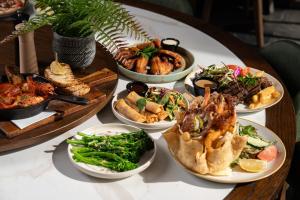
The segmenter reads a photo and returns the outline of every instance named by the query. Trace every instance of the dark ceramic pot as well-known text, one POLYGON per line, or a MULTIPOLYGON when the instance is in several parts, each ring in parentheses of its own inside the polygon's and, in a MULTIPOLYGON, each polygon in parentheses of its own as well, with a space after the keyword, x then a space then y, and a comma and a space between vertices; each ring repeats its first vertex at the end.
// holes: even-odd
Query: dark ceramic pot
POLYGON ((84 68, 90 65, 93 61, 95 56, 96 50, 96 43, 94 38, 94 34, 87 37, 82 38, 78 37, 67 37, 57 34, 59 33, 54 32, 53 43, 53 51, 57 53, 58 59, 61 62, 68 64, 73 68, 84 68))

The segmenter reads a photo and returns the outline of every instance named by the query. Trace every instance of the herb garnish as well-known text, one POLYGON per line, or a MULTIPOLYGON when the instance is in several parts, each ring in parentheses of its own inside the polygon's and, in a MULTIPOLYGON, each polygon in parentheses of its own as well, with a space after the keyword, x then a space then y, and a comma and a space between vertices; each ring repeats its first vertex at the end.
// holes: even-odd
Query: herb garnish
POLYGON ((138 56, 142 56, 148 59, 152 57, 153 57, 153 56, 158 50, 159 49, 151 46, 148 46, 144 48, 145 49, 140 50, 135 54, 138 56))
POLYGON ((145 98, 142 98, 138 99, 136 103, 139 110, 140 111, 144 110, 144 109, 146 105, 146 99, 145 98))
POLYGON ((256 137, 257 135, 257 133, 255 127, 251 126, 252 125, 242 126, 240 124, 239 129, 239 133, 241 136, 248 135, 246 136, 256 137))
POLYGON ((237 80, 243 84, 245 86, 255 86, 257 84, 258 78, 259 77, 254 76, 249 73, 248 75, 247 73, 247 75, 243 77, 244 76, 239 76, 238 75, 237 80))
POLYGON ((168 103, 170 96, 170 94, 166 94, 159 100, 159 104, 164 105, 168 103))

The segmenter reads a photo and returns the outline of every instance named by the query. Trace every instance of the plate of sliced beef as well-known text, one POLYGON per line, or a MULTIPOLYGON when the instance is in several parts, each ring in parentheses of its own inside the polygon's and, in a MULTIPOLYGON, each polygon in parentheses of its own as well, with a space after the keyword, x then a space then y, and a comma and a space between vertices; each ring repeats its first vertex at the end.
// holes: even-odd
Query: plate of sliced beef
POLYGON ((272 106, 278 103, 284 95, 284 89, 280 82, 275 78, 266 72, 253 68, 235 65, 221 64, 219 65, 201 66, 188 75, 185 80, 185 87, 187 91, 195 96, 199 96, 204 95, 205 88, 210 88, 211 92, 215 91, 225 95, 232 99, 236 106, 236 111, 239 113, 256 112, 272 106))

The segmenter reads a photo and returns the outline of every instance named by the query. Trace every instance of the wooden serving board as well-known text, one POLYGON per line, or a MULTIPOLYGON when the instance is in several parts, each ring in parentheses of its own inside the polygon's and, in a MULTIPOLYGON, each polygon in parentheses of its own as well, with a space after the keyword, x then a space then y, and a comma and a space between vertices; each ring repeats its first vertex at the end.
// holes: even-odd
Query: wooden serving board
POLYGON ((54 100, 49 103, 47 110, 56 111, 56 114, 47 118, 37 122, 23 129, 20 129, 14 124, 10 121, 0 121, 0 128, 7 137, 10 138, 23 134, 41 126, 48 124, 52 122, 60 120, 67 116, 84 109, 92 104, 96 104, 106 99, 106 95, 96 87, 108 81, 116 80, 118 75, 114 72, 106 68, 102 69, 94 72, 86 76, 81 77, 80 79, 91 87, 91 91, 86 95, 84 97, 88 99, 89 103, 85 106, 66 102, 57 100, 54 100))
MULTIPOLYGON (((83 69, 79 69, 73 70, 74 75, 92 87, 92 90, 90 94, 85 96, 91 100, 88 105, 82 106, 53 100, 49 105, 49 109, 53 109, 59 111, 56 115, 43 120, 21 130, 9 121, 0 121, 0 152, 3 152, 13 150, 40 143, 48 140, 71 129, 87 120, 99 112, 111 99, 118 82, 117 75, 118 72, 116 63, 112 55, 107 52, 100 44, 96 43, 96 54, 93 63, 89 66, 83 69)), ((35 44, 40 73, 43 74, 44 68, 48 66, 55 59, 52 49, 52 41, 53 35, 51 27, 47 26, 35 31, 35 44)), ((15 42, 9 42, 0 46, 0 74, 3 74, 4 65, 15 66, 19 66, 18 57, 18 49, 16 45, 18 40, 16 38, 15 42)), ((14 30, 14 22, 4 22, 0 21, 0 38, 3 38, 14 30)))

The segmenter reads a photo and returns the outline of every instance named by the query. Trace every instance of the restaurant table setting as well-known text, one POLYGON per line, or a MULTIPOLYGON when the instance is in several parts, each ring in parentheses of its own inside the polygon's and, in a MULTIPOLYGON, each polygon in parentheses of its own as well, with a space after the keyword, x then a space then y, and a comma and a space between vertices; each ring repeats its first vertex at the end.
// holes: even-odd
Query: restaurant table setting
MULTIPOLYGON (((70 58, 66 55, 56 55, 54 59, 43 68, 46 82, 34 83, 36 95, 50 83, 54 86, 47 86, 47 94, 40 95, 46 99, 50 96, 66 96, 63 101, 50 99, 48 104, 36 115, 21 119, 17 118, 0 122, 1 131, 7 135, 0 138, 0 151, 0 199, 125 199, 224 199, 234 192, 239 183, 247 183, 261 180, 274 174, 283 166, 289 153, 282 138, 272 131, 272 127, 266 128, 267 118, 266 110, 275 107, 285 96, 284 86, 272 75, 253 68, 260 66, 248 66, 229 49, 209 35, 187 24, 163 15, 143 9, 127 5, 121 5, 136 18, 145 32, 154 39, 149 42, 142 42, 129 37, 125 39, 129 45, 114 51, 114 58, 95 43, 95 59, 88 68, 76 69, 61 60, 70 58), (232 93, 238 97, 231 98, 232 93), (15 141, 15 146, 9 146, 15 141)), ((17 76, 6 67, 6 74, 12 82, 18 81, 17 76)), ((32 80, 25 77, 21 91, 26 86, 30 89, 32 80)), ((42 40, 41 33, 36 33, 35 44, 42 40)), ((86 63, 84 56, 78 50, 81 62, 86 63)), ((39 47, 36 54, 39 60, 39 47)), ((81 46, 83 41, 77 41, 81 46)), ((78 62, 73 60, 68 63, 78 62)))

